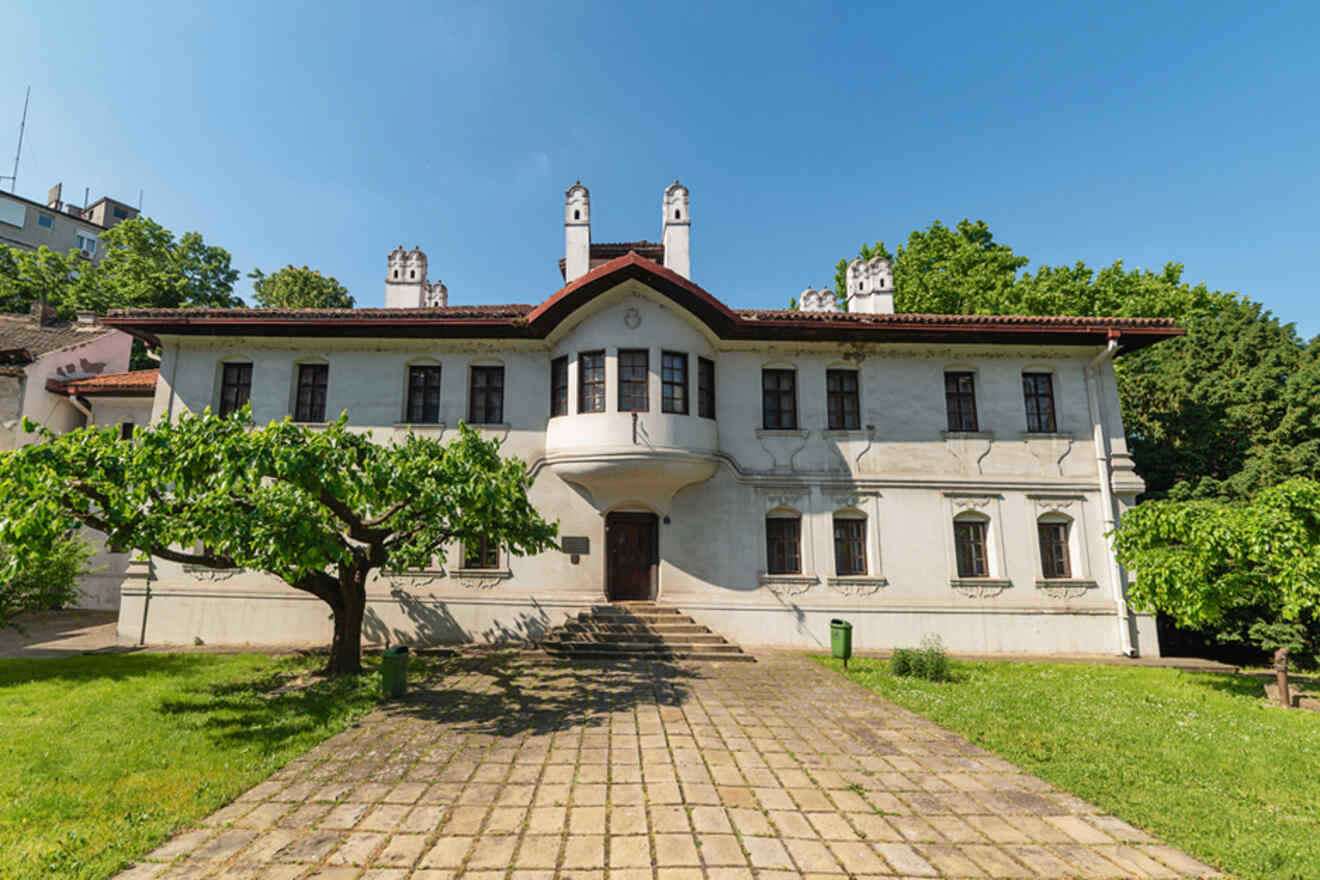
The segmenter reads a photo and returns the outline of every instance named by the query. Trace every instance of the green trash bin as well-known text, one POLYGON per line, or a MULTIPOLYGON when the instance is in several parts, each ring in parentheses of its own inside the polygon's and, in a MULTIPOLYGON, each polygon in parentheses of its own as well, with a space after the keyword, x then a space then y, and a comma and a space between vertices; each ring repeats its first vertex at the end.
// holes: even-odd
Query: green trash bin
POLYGON ((393 699, 401 697, 405 693, 407 682, 407 668, 410 654, 410 650, 407 646, 397 645, 386 650, 383 654, 381 660, 381 675, 382 691, 385 697, 393 699))
POLYGON ((830 621, 832 657, 843 660, 845 670, 850 659, 852 647, 852 623, 837 618, 830 621))

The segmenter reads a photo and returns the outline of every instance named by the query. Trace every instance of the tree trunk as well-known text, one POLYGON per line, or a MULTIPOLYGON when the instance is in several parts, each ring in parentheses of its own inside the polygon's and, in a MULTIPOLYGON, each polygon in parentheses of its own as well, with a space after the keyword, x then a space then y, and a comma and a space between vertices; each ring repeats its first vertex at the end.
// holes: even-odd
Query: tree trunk
POLYGON ((334 632, 325 674, 332 677, 362 673, 361 654, 362 629, 365 612, 365 584, 370 569, 365 566, 341 567, 339 579, 339 605, 334 612, 334 632))
POLYGON ((1274 654, 1274 667, 1276 674, 1279 701, 1281 705, 1287 708, 1291 708, 1291 704, 1287 674, 1287 666, 1288 648, 1278 648, 1274 654))

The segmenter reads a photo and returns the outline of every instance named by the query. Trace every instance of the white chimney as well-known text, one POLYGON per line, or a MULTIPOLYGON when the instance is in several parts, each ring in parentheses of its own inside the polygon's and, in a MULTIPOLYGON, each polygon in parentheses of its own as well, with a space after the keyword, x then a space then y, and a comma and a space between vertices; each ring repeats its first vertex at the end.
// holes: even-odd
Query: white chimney
POLYGON ((590 198, 589 191, 579 180, 566 191, 565 206, 565 282, 570 283, 586 274, 590 266, 590 198))
POLYGON ((663 265, 685 278, 691 279, 690 233, 690 194, 687 188, 675 180, 664 192, 662 200, 662 241, 664 248, 663 265))
POLYGON ((849 264, 846 271, 847 287, 847 307, 849 312, 872 314, 894 314, 894 286, 891 262, 878 255, 867 262, 858 256, 849 264))

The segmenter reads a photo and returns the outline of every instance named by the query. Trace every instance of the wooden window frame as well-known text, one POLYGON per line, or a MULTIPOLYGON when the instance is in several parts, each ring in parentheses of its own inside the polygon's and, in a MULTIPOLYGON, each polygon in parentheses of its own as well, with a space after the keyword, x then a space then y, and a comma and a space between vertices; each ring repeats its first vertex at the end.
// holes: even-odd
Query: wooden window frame
POLYGON ((500 567, 500 544, 486 536, 480 536, 463 542, 463 570, 470 571, 497 571, 500 567))
POLYGON ((975 433, 979 431, 979 423, 977 414, 975 394, 975 373, 968 371, 946 371, 944 375, 945 383, 946 412, 948 421, 948 431, 955 433, 975 433))
POLYGON ((297 384, 295 392, 294 421, 304 423, 323 423, 326 419, 326 407, 328 391, 328 363, 299 363, 297 373, 297 384))
POLYGON ((860 430, 860 383, 858 371, 851 369, 831 369, 826 371, 827 409, 827 425, 829 430, 860 430))
POLYGON ((649 349, 618 349, 617 354, 617 412, 649 412, 649 349), (637 378, 635 373, 640 365, 641 377, 637 378), (630 362, 625 365, 625 358, 630 362))
POLYGON ((715 419, 716 415, 715 378, 715 364, 713 360, 698 356, 697 363, 697 401, 698 417, 715 419))
POLYGON ((688 372, 689 356, 686 352, 661 351, 662 404, 662 412, 666 413, 688 415, 690 410, 688 372))
POLYGON ((1037 522, 1037 534, 1040 551, 1042 575, 1043 579, 1072 579, 1072 569, 1070 538, 1071 524, 1065 521, 1046 520, 1037 522))
POLYGON ((606 412, 606 383, 605 352, 601 350, 583 352, 578 355, 578 377, 579 391, 577 413, 606 412))
POLYGON ((767 573, 773 575, 788 575, 801 574, 801 518, 797 516, 768 516, 765 521, 767 557, 767 573))
POLYGON ((798 417, 796 401, 796 370, 780 368, 762 368, 762 396, 763 430, 798 430, 798 417))
POLYGON ((988 522, 980 519, 955 519, 954 524, 955 555, 957 576, 961 578, 989 578, 990 574, 988 543, 988 522))
POLYGON ((1028 433, 1043 433, 1050 434, 1058 432, 1052 374, 1047 372, 1024 372, 1022 376, 1024 400, 1028 433))
POLYGON ((442 369, 440 365, 428 364, 408 365, 408 387, 405 414, 405 422, 415 424, 436 424, 440 423, 442 369))
POLYGON ((552 359, 550 366, 550 417, 569 415, 569 381, 568 358, 566 355, 552 359))
POLYGON ((866 540, 867 522, 865 518, 853 516, 841 516, 836 514, 833 519, 833 528, 836 576, 865 576, 868 570, 867 565, 866 540))
POLYGON ((221 364, 221 383, 219 404, 217 409, 220 416, 226 416, 240 409, 250 402, 253 368, 252 362, 227 362, 221 364))
POLYGON ((503 365, 472 365, 469 374, 469 391, 468 420, 469 424, 502 424, 504 420, 504 407, 505 369, 503 365), (497 383, 490 381, 497 378, 497 383), (482 379, 478 385, 479 375, 482 379))

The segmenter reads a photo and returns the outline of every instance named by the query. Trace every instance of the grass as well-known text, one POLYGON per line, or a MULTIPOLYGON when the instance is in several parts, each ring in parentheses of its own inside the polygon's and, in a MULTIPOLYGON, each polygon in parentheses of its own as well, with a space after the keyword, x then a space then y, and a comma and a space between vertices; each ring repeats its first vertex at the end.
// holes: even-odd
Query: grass
POLYGON ((818 661, 886 698, 956 732, 1025 769, 1213 865, 1241 877, 1292 880, 1320 877, 1320 714, 1267 706, 1259 679, 1158 668, 999 662, 952 662, 953 682, 939 683, 891 676, 886 660, 854 659, 845 674, 839 661, 817 656, 818 661))
POLYGON ((316 681, 310 686, 281 693, 276 689, 321 660, 257 655, 141 654, 0 661, 0 878, 104 878, 166 840, 172 831, 202 818, 328 736, 340 730, 374 706, 379 679, 373 675, 335 681, 316 681))

